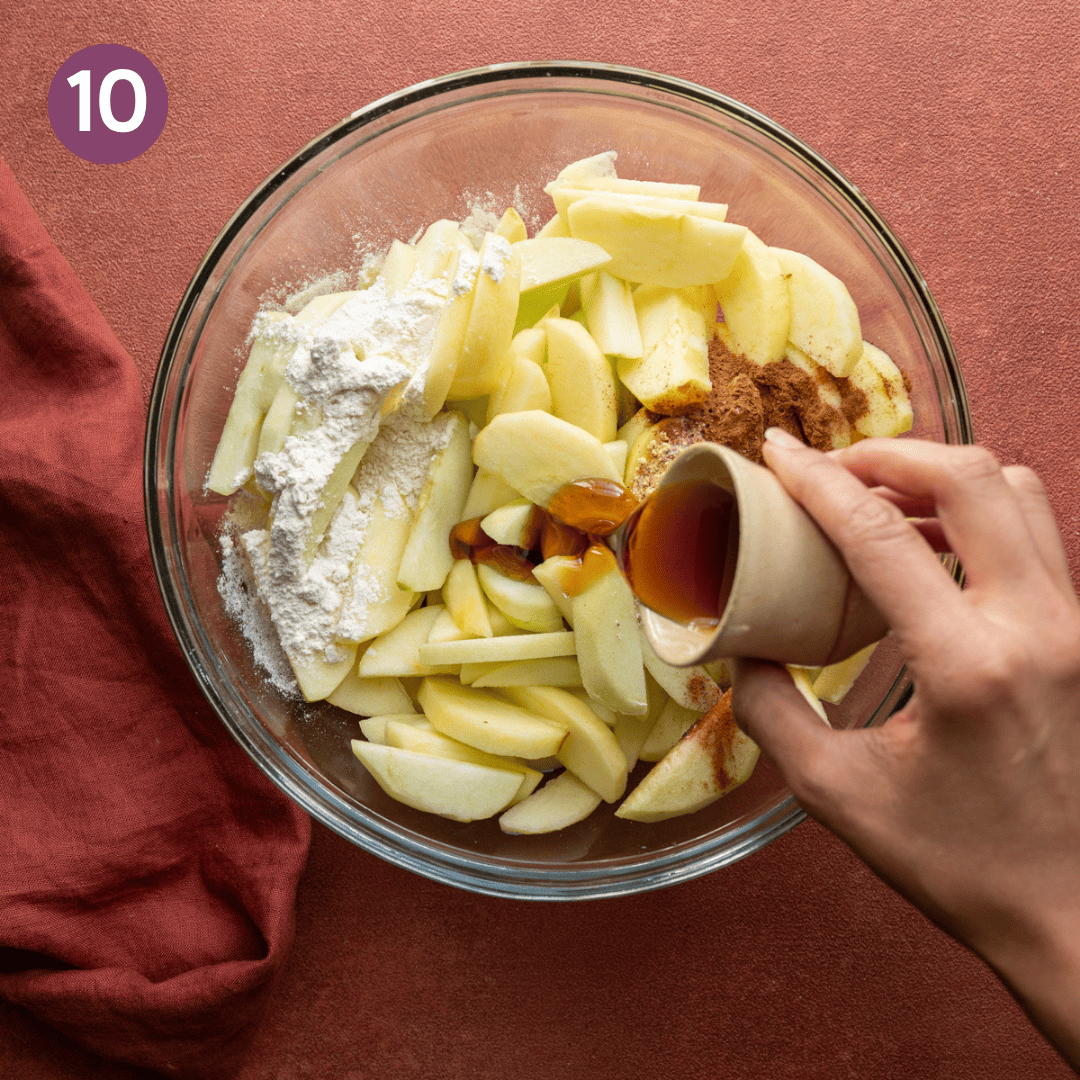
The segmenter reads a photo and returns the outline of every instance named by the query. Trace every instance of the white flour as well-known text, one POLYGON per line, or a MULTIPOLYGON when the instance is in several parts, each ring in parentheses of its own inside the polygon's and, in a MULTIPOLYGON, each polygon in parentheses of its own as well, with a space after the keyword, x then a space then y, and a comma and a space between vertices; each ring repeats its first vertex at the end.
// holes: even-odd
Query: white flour
POLYGON ((381 281, 351 298, 323 322, 257 319, 253 331, 269 334, 291 352, 284 378, 298 397, 297 415, 301 419, 278 452, 261 454, 253 470, 259 487, 273 497, 268 527, 236 528, 251 570, 246 579, 237 547, 227 532, 222 535, 224 561, 219 590, 276 686, 283 688, 280 648, 290 657, 309 658, 319 653, 333 663, 343 605, 374 602, 379 596, 351 572, 377 493, 389 489, 383 506, 400 515, 414 508, 431 459, 446 443, 450 433, 446 423, 425 423, 420 412, 429 353, 449 284, 415 278, 391 297, 381 281), (327 482, 346 467, 351 474, 359 458, 355 488, 349 486, 320 538, 317 526, 327 482), (276 656, 267 643, 267 608, 280 645, 276 656), (385 424, 381 414, 394 404, 385 424))

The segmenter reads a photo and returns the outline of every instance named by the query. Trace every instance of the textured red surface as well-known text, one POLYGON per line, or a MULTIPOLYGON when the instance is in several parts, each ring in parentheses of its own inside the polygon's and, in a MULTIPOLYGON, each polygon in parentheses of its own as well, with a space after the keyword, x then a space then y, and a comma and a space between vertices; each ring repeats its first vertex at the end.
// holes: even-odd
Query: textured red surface
MULTIPOLYGON (((1063 528, 1074 571, 1080 571, 1080 460, 1074 428, 1080 389, 1075 324, 1080 305, 1080 192, 1077 179, 1080 8, 1070 0, 971 4, 731 0, 723 5, 537 4, 292 3, 61 2, 36 2, 4 13, 0 49, 0 149, 35 209, 149 382, 175 305, 203 253, 234 208, 276 164, 353 108, 419 80, 476 65, 516 59, 586 59, 647 67, 711 86, 763 111, 812 145, 855 181, 907 245, 941 307, 961 360, 979 441, 1042 472, 1063 528), (49 129, 44 96, 55 68, 76 49, 105 40, 137 47, 158 63, 171 95, 170 119, 157 146, 127 166, 92 166, 68 155, 49 129)), ((240 1078, 244 1080, 440 1076, 747 1077, 1057 1078, 1070 1075, 988 971, 885 888, 823 829, 808 823, 750 860, 699 881, 643 897, 554 908, 483 899, 426 882, 366 855, 319 827, 299 894, 298 942, 240 1078)), ((36 1080, 87 1077, 134 1080, 136 1071, 100 1062, 17 1009, 0 1008, 0 1075, 36 1080)))

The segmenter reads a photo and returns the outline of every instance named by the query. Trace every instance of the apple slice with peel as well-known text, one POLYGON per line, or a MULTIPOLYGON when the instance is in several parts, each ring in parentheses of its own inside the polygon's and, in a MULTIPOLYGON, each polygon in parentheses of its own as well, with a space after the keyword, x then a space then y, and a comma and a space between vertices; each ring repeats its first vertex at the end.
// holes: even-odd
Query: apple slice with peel
POLYGON ((460 641, 421 645, 419 651, 421 662, 436 665, 448 665, 483 662, 503 662, 576 655, 575 634, 571 631, 559 631, 548 633, 521 633, 499 636, 497 630, 494 638, 475 638, 460 641))
POLYGON ((621 479, 614 468, 601 440, 580 428, 545 412, 533 410, 525 412, 500 414, 475 437, 472 456, 477 465, 499 475, 527 499, 542 506, 565 484, 581 478, 621 479))
POLYGON ((747 228, 703 215, 709 207, 722 205, 657 199, 644 206, 645 196, 634 202, 615 194, 591 193, 567 206, 567 218, 571 236, 597 243, 613 256, 606 269, 614 275, 630 281, 676 288, 709 284, 727 277, 742 245, 747 228))
POLYGON ((709 712, 705 714, 648 774, 615 812, 616 816, 630 820, 653 822, 692 813, 709 805, 747 780, 752 773, 760 754, 758 746, 737 727, 731 708, 731 695, 729 691, 709 712))
POLYGON ((420 649, 427 643, 432 627, 445 608, 439 604, 411 611, 396 627, 374 639, 360 660, 357 673, 362 677, 404 677, 429 675, 439 670, 441 666, 423 662, 420 657, 420 649))
POLYGON ((477 279, 474 298, 462 347, 460 361, 447 395, 447 401, 466 400, 490 394, 503 382, 509 362, 511 342, 518 310, 520 271, 518 256, 505 238, 489 232, 485 237, 479 253, 480 269, 477 279))
POLYGON ((477 687, 534 686, 578 687, 583 685, 578 661, 572 657, 552 657, 534 660, 516 661, 500 664, 486 665, 484 670, 470 684, 477 687))
POLYGON ((549 780, 526 799, 504 812, 499 819, 500 827, 504 833, 534 835, 559 831, 583 820, 593 813, 602 801, 601 797, 569 771, 565 771, 549 780))
POLYGON ((274 327, 290 317, 282 312, 266 312, 261 317, 263 330, 256 333, 247 362, 240 375, 237 386, 215 454, 206 485, 209 490, 225 496, 233 494, 248 478, 256 456, 262 423, 280 387, 288 359, 296 345, 273 337, 274 327))
POLYGON ((402 724, 409 724, 430 731, 435 730, 426 717, 416 713, 410 714, 389 714, 364 718, 359 723, 361 731, 369 742, 385 746, 386 742, 385 728, 390 721, 397 721, 402 724))
POLYGON ((449 441, 433 462, 418 499, 415 516, 402 557, 398 577, 399 584, 417 591, 427 591, 441 588, 453 564, 448 539, 451 528, 460 520, 472 478, 472 465, 468 424, 460 413, 449 413, 446 420, 450 428, 449 441))
POLYGON ((416 713, 411 701, 398 678, 390 677, 361 678, 354 669, 350 671, 338 686, 326 699, 329 703, 353 713, 367 717, 389 714, 403 714, 416 713))
POLYGON ((618 713, 640 716, 648 712, 645 678, 634 597, 613 556, 608 553, 604 562, 605 572, 594 578, 582 592, 572 597, 573 622, 578 640, 578 657, 583 685, 590 694, 618 713))
POLYGON ((842 281, 805 254, 780 248, 772 248, 788 284, 791 307, 791 318, 788 335, 790 341, 836 377, 848 377, 863 352, 862 335, 856 306, 842 281))
POLYGON ((488 638, 493 637, 493 630, 482 590, 477 579, 475 568, 468 559, 456 560, 448 575, 442 591, 447 610, 459 628, 467 634, 488 638))
POLYGON ((763 364, 781 359, 788 339, 791 320, 791 301, 789 288, 776 254, 749 230, 729 276, 715 285, 716 296, 724 315, 724 322, 717 325, 717 333, 732 352, 763 364))
POLYGON ((418 753, 394 747, 352 740, 353 752, 388 796, 415 809, 464 822, 489 818, 510 805, 521 785, 521 775, 512 771, 418 753))
POLYGON ((513 625, 533 633, 547 633, 556 632, 563 629, 562 618, 556 606, 542 586, 525 581, 515 579, 501 573, 492 566, 481 564, 476 567, 477 578, 481 588, 494 606, 500 610, 513 625))
POLYGON ((589 432, 602 442, 613 440, 617 429, 617 414, 615 384, 611 366, 587 329, 576 321, 554 317, 543 322, 547 333, 547 353, 544 371, 551 392, 552 414, 589 432))
POLYGON ((567 690, 554 687, 506 687, 502 691, 509 699, 524 709, 552 720, 570 733, 555 755, 561 763, 608 802, 615 802, 624 792, 627 778, 626 761, 619 745, 611 731, 588 706, 567 690))
POLYGON ((484 690, 461 685, 454 680, 442 676, 423 679, 418 692, 418 698, 424 713, 440 733, 491 754, 511 755, 529 760, 546 757, 557 752, 567 738, 567 728, 484 690))
POLYGON ((617 362, 618 377, 631 393, 649 410, 668 415, 682 413, 702 403, 711 390, 707 355, 709 328, 701 305, 680 290, 651 285, 634 291, 634 301, 642 340, 643 354, 640 358, 620 357, 617 362))

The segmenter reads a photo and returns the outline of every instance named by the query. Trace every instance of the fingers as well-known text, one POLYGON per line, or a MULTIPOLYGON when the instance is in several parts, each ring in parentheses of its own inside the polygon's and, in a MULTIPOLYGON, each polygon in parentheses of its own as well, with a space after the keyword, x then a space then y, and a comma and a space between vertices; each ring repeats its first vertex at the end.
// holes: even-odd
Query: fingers
MULTIPOLYGON (((943 632, 960 624, 964 611, 960 592, 930 545, 895 506, 871 492, 863 482, 841 465, 837 455, 823 455, 794 440, 795 446, 779 443, 771 428, 765 450, 766 461, 785 486, 815 519, 838 548, 857 582, 902 640, 943 632)), ((880 481, 895 491, 904 491, 903 483, 880 481)))
POLYGON ((1030 469, 1020 466, 1006 466, 1003 472, 1019 503, 1040 558, 1057 587, 1065 593, 1074 595, 1074 588, 1058 525, 1039 477, 1030 469))
POLYGON ((932 500, 948 546, 959 556, 971 585, 1009 589, 1017 585, 1026 589, 1034 571, 1042 562, 1017 495, 996 459, 985 449, 969 446, 959 447, 913 440, 866 440, 833 456, 866 484, 883 485, 909 498, 932 500))
POLYGON ((815 763, 828 753, 832 732, 804 699, 784 667, 765 661, 741 659, 733 661, 733 711, 738 724, 773 760, 800 802, 814 802, 815 763))

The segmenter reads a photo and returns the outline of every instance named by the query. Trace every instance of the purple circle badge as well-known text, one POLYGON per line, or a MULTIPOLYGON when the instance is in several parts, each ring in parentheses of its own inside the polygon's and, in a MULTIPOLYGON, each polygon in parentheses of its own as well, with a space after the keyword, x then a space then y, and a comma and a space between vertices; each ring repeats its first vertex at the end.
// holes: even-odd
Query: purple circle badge
POLYGON ((168 111, 168 93, 162 76, 152 61, 136 49, 114 44, 99 44, 79 50, 63 63, 53 78, 48 95, 48 110, 51 125, 57 137, 70 152, 85 160, 100 164, 116 164, 130 161, 151 147, 163 131, 168 111))

